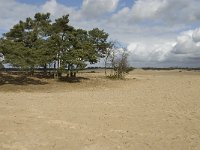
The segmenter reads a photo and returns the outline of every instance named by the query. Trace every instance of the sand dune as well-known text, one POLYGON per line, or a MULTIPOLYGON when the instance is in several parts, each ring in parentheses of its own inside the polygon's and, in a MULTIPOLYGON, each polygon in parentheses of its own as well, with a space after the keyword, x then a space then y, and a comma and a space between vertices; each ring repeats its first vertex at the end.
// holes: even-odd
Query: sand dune
POLYGON ((0 149, 3 150, 135 150, 200 150, 200 72, 186 71, 181 72, 177 70, 171 71, 148 71, 136 70, 127 75, 127 79, 118 81, 109 80, 102 77, 104 73, 89 73, 80 75, 86 78, 79 83, 56 82, 52 80, 47 80, 48 84, 36 85, 21 85, 5 84, 0 86, 0 149))

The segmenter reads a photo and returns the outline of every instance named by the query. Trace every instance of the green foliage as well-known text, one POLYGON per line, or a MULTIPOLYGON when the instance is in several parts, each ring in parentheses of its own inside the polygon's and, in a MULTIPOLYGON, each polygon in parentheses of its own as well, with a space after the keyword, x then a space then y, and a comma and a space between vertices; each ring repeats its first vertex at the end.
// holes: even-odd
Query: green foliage
POLYGON ((98 54, 98 56, 103 57, 101 58, 105 57, 105 55, 107 51, 107 49, 111 46, 109 42, 107 42, 108 37, 109 35, 105 32, 103 31, 105 30, 101 30, 97 28, 94 29, 90 31, 89 30, 89 35, 90 39, 94 46, 96 51, 98 54))
POLYGON ((5 57, 7 63, 11 63, 12 65, 17 66, 23 68, 34 68, 35 66, 39 66, 52 61, 54 53, 49 49, 48 50, 47 40, 49 32, 50 20, 49 21, 50 13, 44 14, 37 13, 34 18, 35 19, 28 18, 24 21, 20 21, 18 24, 14 25, 12 29, 7 33, 4 34, 4 36, 2 40, 1 48, 2 52, 5 57))
POLYGON ((22 68, 26 68, 45 67, 49 64, 53 62, 57 62, 57 73, 62 74, 66 69, 71 72, 82 68, 86 66, 86 62, 95 63, 102 57, 105 57, 106 49, 110 46, 108 40, 108 34, 98 28, 88 31, 81 29, 75 29, 73 26, 69 25, 69 15, 62 16, 61 18, 56 19, 53 23, 50 19, 50 13, 43 14, 38 12, 33 18, 27 18, 25 21, 21 21, 12 27, 9 32, 5 33, 0 41, 0 51, 4 56, 6 62, 18 67, 22 68))
POLYGON ((0 69, 4 69, 4 65, 0 62, 0 69))

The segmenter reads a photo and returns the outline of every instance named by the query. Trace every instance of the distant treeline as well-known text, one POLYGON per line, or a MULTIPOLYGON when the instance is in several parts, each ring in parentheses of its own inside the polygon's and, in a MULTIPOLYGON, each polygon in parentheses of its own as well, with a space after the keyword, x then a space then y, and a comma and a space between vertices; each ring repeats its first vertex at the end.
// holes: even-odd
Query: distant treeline
POLYGON ((147 67, 141 68, 144 70, 177 70, 177 69, 190 71, 195 70, 200 70, 200 68, 196 68, 182 67, 175 67, 161 68, 147 67))
MULTIPOLYGON (((166 68, 162 67, 164 68, 160 67, 144 67, 140 68, 130 67, 132 70, 136 69, 151 70, 179 70, 177 69, 184 70, 190 70, 188 71, 193 70, 200 70, 200 66, 199 68, 195 68, 191 67, 193 68, 187 67, 164 67, 166 68)), ((104 67, 86 67, 88 68, 84 68, 87 69, 104 69, 104 67)), ((107 69, 114 69, 112 67, 108 67, 107 69)))

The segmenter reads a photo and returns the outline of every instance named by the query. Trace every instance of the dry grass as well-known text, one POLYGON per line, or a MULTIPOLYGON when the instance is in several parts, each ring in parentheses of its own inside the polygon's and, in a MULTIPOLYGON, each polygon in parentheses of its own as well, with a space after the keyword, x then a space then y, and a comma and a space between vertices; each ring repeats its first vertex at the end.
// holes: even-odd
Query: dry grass
MULTIPOLYGON (((64 150, 68 149, 73 150, 131 150, 135 149, 140 150, 200 150, 200 72, 186 71, 181 72, 177 70, 171 71, 147 71, 137 70, 132 72, 128 75, 126 80, 115 81, 107 79, 103 77, 103 72, 93 73, 84 73, 80 74, 81 82, 74 83, 64 82, 56 82, 53 80, 40 79, 39 82, 44 84, 19 84, 5 83, 0 86, 0 149, 5 150, 64 150)), ((39 80, 34 78, 30 80, 39 80)))

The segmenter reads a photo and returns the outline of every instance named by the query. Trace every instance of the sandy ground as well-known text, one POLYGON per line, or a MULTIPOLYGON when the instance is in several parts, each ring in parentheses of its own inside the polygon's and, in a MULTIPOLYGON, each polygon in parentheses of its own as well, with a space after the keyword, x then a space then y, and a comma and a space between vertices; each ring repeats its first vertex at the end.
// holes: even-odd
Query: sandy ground
POLYGON ((49 84, 39 85, 15 85, 5 84, 0 86, 0 150, 200 150, 200 72, 174 71, 146 71, 136 70, 127 76, 128 80, 118 81, 114 81, 102 78, 100 73, 81 74, 84 76, 89 76, 89 79, 82 80, 80 83, 69 83, 61 82, 57 83, 48 79, 49 84))

